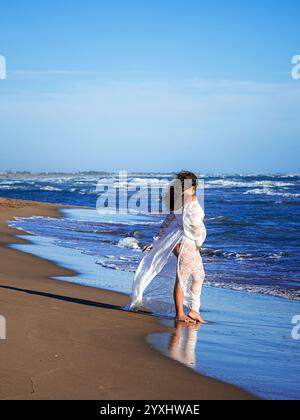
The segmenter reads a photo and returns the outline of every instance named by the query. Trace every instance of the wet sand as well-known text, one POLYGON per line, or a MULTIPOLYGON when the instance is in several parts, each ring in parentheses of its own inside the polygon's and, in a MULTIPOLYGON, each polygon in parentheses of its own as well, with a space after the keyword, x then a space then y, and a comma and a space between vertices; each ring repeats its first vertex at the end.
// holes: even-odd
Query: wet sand
POLYGON ((75 273, 57 266, 51 262, 14 250, 7 248, 8 244, 25 242, 14 236, 21 233, 8 227, 6 221, 18 217, 43 216, 60 217, 60 206, 48 204, 0 199, 0 314, 6 318, 7 326, 7 340, 0 340, 0 399, 59 399, 120 400, 124 399, 161 400, 252 399, 250 395, 234 387, 215 380, 204 377, 175 361, 163 356, 146 343, 145 337, 150 333, 163 332, 167 329, 159 324, 157 318, 144 314, 129 313, 122 311, 120 307, 128 303, 128 299, 125 295, 49 279, 51 277, 73 276, 75 273))

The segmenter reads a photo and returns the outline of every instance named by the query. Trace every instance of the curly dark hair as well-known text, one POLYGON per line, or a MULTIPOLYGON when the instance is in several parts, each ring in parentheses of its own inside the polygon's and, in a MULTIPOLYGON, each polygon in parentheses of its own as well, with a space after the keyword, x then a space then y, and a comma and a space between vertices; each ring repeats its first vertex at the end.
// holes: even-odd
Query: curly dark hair
POLYGON ((173 212, 175 211, 176 203, 178 203, 178 193, 179 195, 178 186, 178 181, 182 182, 181 183, 182 189, 182 193, 188 189, 193 187, 197 188, 199 184, 197 176, 193 173, 189 171, 182 171, 177 173, 175 178, 172 183, 171 183, 165 196, 165 202, 170 211, 173 212))
POLYGON ((197 188, 199 184, 198 179, 198 178, 193 172, 187 171, 182 171, 176 174, 176 179, 181 181, 182 185, 183 191, 185 191, 186 187, 191 188, 191 187, 195 187, 197 188), (187 182, 190 181, 192 182, 187 182))

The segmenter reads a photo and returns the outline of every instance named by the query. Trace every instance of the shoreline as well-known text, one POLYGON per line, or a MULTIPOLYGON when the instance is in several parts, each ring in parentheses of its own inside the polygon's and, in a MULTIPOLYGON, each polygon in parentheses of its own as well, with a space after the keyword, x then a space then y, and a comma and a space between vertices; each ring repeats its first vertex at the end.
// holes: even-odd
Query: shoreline
POLYGON ((122 311, 120 307, 128 303, 128 297, 118 293, 74 284, 52 279, 52 277, 70 277, 78 274, 73 271, 60 267, 49 261, 6 247, 12 244, 24 244, 29 242, 15 236, 21 232, 7 226, 6 221, 18 217, 44 216, 55 217, 63 217, 59 210, 68 207, 50 204, 6 199, 0 199, 0 264, 1 282, 0 289, 1 315, 5 316, 7 321, 7 341, 0 341, 0 373, 3 379, 0 388, 0 399, 68 399, 115 400, 119 399, 158 400, 253 399, 251 395, 233 386, 203 376, 161 354, 146 342, 146 338, 149 334, 165 332, 166 328, 159 323, 156 317, 122 311))

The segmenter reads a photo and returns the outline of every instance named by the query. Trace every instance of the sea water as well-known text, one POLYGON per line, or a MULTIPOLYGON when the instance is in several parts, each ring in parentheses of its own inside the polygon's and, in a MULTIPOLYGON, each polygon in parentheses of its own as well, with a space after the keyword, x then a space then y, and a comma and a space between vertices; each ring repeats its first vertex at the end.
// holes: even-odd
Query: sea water
MULTIPOLYGON (((300 196, 299 192, 300 178, 298 174, 282 175, 217 175, 205 177, 206 192, 205 197, 206 224, 208 229, 208 239, 202 252, 207 276, 203 299, 203 314, 211 323, 198 331, 175 325, 170 321, 165 321, 170 330, 168 334, 154 335, 148 338, 149 343, 175 359, 198 371, 243 387, 260 396, 267 398, 300 398, 298 380, 300 372, 299 348, 300 342, 292 339, 292 318, 300 313, 299 293, 300 289, 299 259, 300 196)), ((35 234, 30 239, 33 245, 19 245, 19 249, 34 253, 80 272, 78 277, 63 279, 81 284, 118 291, 126 294, 130 293, 134 272, 142 257, 142 249, 158 232, 162 217, 144 214, 118 215, 99 214, 93 209, 65 210, 63 219, 41 218, 18 219, 9 223, 18 229, 35 234)), ((98 177, 71 175, 67 177, 57 176, 37 178, 0 179, 0 195, 10 197, 94 207, 97 199, 96 188, 98 177)), ((148 174, 131 177, 130 181, 138 183, 141 176, 147 179, 156 177, 167 182, 172 176, 148 174)))

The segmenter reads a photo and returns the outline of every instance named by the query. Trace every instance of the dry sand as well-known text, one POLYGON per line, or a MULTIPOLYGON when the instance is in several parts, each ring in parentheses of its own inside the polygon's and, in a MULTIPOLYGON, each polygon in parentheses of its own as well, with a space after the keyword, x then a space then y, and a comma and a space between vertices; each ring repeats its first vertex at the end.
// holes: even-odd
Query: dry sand
POLYGON ((60 217, 59 206, 39 203, 0 199, 0 314, 7 318, 7 340, 0 340, 0 399, 50 399, 127 400, 132 399, 155 400, 252 399, 248 394, 232 386, 201 376, 184 366, 162 355, 148 345, 145 340, 147 334, 166 330, 156 319, 148 315, 123 312, 119 307, 128 303, 128 298, 124 295, 92 288, 84 287, 49 279, 54 276, 71 276, 75 274, 52 263, 18 251, 7 248, 7 244, 25 242, 13 236, 21 233, 6 226, 6 221, 16 217, 45 216, 60 217))

